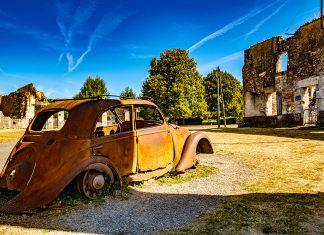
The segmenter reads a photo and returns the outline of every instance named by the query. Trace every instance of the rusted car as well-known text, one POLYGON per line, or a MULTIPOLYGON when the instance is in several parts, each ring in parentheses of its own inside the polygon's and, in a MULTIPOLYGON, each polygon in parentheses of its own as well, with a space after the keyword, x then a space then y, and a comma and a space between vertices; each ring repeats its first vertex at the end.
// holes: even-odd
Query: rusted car
POLYGON ((150 101, 142 99, 111 100, 103 99, 81 99, 79 100, 65 100, 57 101, 38 111, 25 133, 15 146, 9 156, 0 176, 0 187, 19 192, 18 194, 0 207, 0 212, 13 213, 22 212, 48 204, 57 197, 62 190, 73 181, 77 183, 78 190, 87 197, 94 197, 102 193, 103 189, 117 182, 120 186, 124 182, 141 181, 160 176, 168 172, 181 172, 195 165, 198 153, 214 153, 211 144, 207 136, 201 132, 196 132, 192 134, 186 129, 167 123, 158 107, 150 101))

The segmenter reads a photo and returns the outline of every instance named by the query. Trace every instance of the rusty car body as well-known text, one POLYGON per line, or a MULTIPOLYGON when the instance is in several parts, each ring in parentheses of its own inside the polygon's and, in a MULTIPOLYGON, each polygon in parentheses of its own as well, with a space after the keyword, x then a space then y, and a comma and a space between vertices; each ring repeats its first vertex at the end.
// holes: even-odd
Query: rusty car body
POLYGON ((167 123, 158 107, 148 100, 140 99, 110 100, 105 99, 81 99, 77 100, 65 100, 57 101, 38 111, 25 133, 15 146, 9 156, 0 176, 0 187, 17 191, 17 195, 0 207, 0 212, 11 213, 17 213, 40 207, 49 203, 56 198, 63 189, 74 180, 76 180, 79 191, 89 198, 102 193, 104 186, 109 186, 116 182, 121 185, 123 181, 129 182, 145 180, 162 175, 170 171, 181 172, 195 165, 197 153, 212 153, 213 149, 207 136, 201 132, 196 132, 192 134, 186 129, 167 123))

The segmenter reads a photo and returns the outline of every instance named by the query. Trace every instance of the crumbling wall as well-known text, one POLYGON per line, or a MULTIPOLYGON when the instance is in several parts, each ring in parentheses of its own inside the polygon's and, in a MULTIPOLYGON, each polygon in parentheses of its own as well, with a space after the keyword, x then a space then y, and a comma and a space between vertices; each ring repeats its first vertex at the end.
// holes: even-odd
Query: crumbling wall
POLYGON ((36 110, 47 105, 47 100, 45 96, 42 92, 36 90, 33 84, 29 84, 21 88, 20 88, 15 92, 10 93, 9 95, 0 97, 0 129, 13 128, 26 128, 30 121, 34 116, 36 110))
POLYGON ((282 37, 274 37, 272 38, 257 44, 251 47, 247 50, 245 50, 245 55, 243 71, 243 83, 244 91, 260 94, 265 92, 265 88, 271 87, 275 85, 276 63, 277 65, 279 47, 282 40, 282 37))
MULTIPOLYGON (((46 98, 42 92, 37 91, 33 84, 29 84, 19 89, 15 92, 13 92, 6 96, 2 96, 1 102, 0 105, 0 111, 2 111, 3 115, 10 118, 17 119, 24 118, 26 115, 26 111, 28 111, 28 107, 37 105, 36 104, 36 102, 46 102, 46 98), (32 102, 33 98, 36 101, 32 102)), ((35 111, 32 108, 31 111, 35 111)))
POLYGON ((324 30, 320 28, 320 18, 300 27, 293 36, 284 41, 281 37, 274 37, 252 46, 245 51, 245 58, 243 70, 244 110, 245 121, 262 126, 281 126, 282 123, 291 125, 295 122, 296 126, 302 123, 303 112, 310 107, 309 97, 308 92, 316 88, 316 106, 320 114, 319 117, 321 123, 324 123, 322 112, 324 112, 324 75, 324 30), (287 66, 287 71, 280 71, 280 55, 287 52, 288 57, 287 66))
POLYGON ((289 69, 287 72, 288 83, 291 85, 300 80, 306 79, 310 77, 319 76, 324 76, 324 30, 320 28, 320 21, 319 19, 312 22, 306 24, 302 26, 296 31, 295 35, 287 40, 287 49, 289 57, 289 69))

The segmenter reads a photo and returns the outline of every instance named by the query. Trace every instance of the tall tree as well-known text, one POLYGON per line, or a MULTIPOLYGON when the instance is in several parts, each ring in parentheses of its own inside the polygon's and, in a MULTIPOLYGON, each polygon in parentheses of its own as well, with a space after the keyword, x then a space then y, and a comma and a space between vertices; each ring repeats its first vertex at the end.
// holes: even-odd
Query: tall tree
POLYGON ((135 98, 136 96, 136 94, 133 90, 133 89, 127 86, 125 89, 123 89, 125 90, 120 93, 120 97, 125 98, 135 98))
POLYGON ((205 93, 202 83, 203 79, 201 75, 198 73, 196 63, 194 59, 189 57, 187 51, 182 49, 174 49, 172 50, 167 50, 163 53, 160 54, 160 59, 153 58, 151 62, 150 75, 144 82, 142 91, 144 96, 152 97, 164 113, 167 118, 173 121, 176 119, 180 118, 203 117, 208 115, 207 104, 204 97, 205 93))
POLYGON ((75 95, 74 98, 80 98, 95 97, 103 95, 108 95, 109 93, 106 87, 105 82, 105 81, 98 76, 97 75, 95 79, 94 80, 92 76, 88 76, 81 89, 80 88, 80 92, 75 95))
POLYGON ((208 106, 209 111, 211 112, 212 116, 217 116, 217 91, 218 75, 221 79, 221 84, 223 91, 223 95, 225 106, 225 110, 226 116, 240 117, 242 115, 243 103, 243 89, 241 84, 234 76, 229 73, 223 71, 222 72, 218 66, 217 68, 207 75, 203 82, 205 88, 206 94, 206 99, 208 106))

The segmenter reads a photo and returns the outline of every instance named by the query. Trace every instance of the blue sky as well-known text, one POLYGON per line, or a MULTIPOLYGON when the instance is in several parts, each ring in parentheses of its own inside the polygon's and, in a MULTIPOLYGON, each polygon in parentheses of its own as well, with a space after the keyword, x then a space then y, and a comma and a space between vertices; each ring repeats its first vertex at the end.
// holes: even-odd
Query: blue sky
POLYGON ((200 73, 206 75, 218 66, 231 73, 241 81, 244 55, 244 50, 256 43, 277 35, 286 37, 285 32, 292 33, 302 24, 319 17, 320 0, 247 0, 243 1, 231 0, 132 0, 125 1, 117 0, 31 0, 27 1, 15 0, 0 0, 0 95, 5 95, 26 84, 31 82, 49 98, 69 98, 78 92, 87 76, 102 76, 111 94, 118 94, 127 86, 132 87, 139 94, 143 82, 148 75, 151 59, 167 49, 180 48, 189 50, 189 55, 195 59, 200 73))

